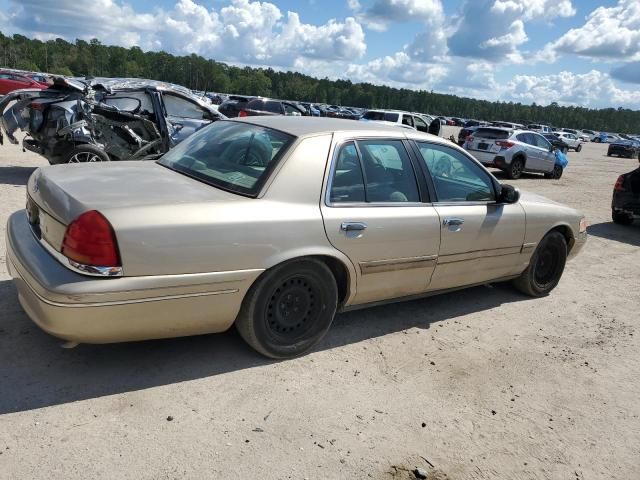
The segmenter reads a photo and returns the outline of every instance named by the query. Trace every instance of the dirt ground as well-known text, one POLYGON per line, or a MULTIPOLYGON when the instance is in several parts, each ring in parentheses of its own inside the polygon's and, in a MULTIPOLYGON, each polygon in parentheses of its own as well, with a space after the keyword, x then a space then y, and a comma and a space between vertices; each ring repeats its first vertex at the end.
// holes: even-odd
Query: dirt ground
MULTIPOLYGON (((267 361, 245 346, 235 332, 183 339, 102 346, 82 345, 69 351, 33 325, 19 305, 4 263, 4 248, 0 254, 0 479, 77 479, 100 478, 134 479, 215 478, 308 479, 413 478, 412 469, 420 466, 433 478, 468 479, 640 479, 640 221, 628 228, 610 223, 611 188, 619 174, 636 168, 637 160, 606 158, 606 145, 587 144, 580 153, 569 153, 569 167, 559 182, 532 175, 510 183, 582 209, 590 223, 588 244, 578 258, 569 263, 559 287, 547 298, 530 300, 506 285, 485 286, 427 299, 340 315, 326 338, 313 353, 293 361, 267 361)), ((14 146, 0 147, 0 243, 4 244, 4 225, 9 214, 25 205, 25 183, 33 170, 47 162, 14 146)))

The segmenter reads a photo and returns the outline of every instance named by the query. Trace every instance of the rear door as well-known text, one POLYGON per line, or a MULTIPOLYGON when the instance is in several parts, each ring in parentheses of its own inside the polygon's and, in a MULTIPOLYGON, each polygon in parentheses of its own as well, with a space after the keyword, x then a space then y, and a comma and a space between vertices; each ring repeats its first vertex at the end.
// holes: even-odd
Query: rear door
POLYGON ((339 140, 332 155, 333 159, 321 208, 327 235, 332 245, 350 258, 357 271, 357 290, 354 303, 359 304, 422 293, 427 290, 435 266, 440 244, 440 222, 438 214, 428 200, 423 177, 409 154, 407 143, 399 139, 375 138, 347 139, 339 140))
POLYGON ((438 260, 429 289, 440 290, 484 282, 518 274, 526 268, 526 261, 521 254, 525 232, 525 214, 520 204, 500 204, 496 202, 497 194, 492 177, 479 164, 457 149, 443 145, 420 141, 415 144, 435 197, 434 206, 441 220, 441 239, 438 260))

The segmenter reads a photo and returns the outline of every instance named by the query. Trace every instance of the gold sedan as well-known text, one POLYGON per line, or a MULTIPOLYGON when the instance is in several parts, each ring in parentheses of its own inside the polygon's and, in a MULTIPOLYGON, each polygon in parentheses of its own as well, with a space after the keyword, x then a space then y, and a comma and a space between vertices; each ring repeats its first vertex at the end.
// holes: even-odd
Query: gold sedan
POLYGON ((559 282, 567 259, 578 253, 586 240, 586 224, 582 215, 575 210, 499 183, 479 162, 454 144, 430 135, 393 126, 326 118, 252 117, 248 119, 215 122, 189 138, 158 160, 46 167, 36 170, 27 184, 27 208, 8 218, 7 262, 25 311, 44 330, 70 342, 105 343, 223 332, 235 324, 242 337, 259 352, 273 358, 294 357, 310 350, 327 332, 337 311, 386 302, 420 297, 472 285, 510 280, 527 295, 546 296, 559 282))

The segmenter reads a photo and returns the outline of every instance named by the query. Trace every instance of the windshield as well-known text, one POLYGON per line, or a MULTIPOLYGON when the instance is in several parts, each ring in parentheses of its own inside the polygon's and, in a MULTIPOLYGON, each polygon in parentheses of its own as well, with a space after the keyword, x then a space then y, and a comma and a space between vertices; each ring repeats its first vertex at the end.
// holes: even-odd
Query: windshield
POLYGON ((191 136, 164 155, 158 162, 160 164, 214 186, 237 193, 256 196, 278 161, 295 138, 282 132, 250 124, 230 121, 218 121, 191 136))

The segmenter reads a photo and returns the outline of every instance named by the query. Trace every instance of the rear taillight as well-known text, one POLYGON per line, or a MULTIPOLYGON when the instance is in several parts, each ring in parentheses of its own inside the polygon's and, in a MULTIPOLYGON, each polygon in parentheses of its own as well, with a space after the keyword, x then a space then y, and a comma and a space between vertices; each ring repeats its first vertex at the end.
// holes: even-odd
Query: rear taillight
POLYGON ((509 141, 508 141, 499 140, 495 141, 495 144, 503 148, 510 148, 514 146, 514 143, 509 141))
POLYGON ((244 117, 248 116, 247 112, 243 110, 241 110, 238 115, 238 117, 244 117))
POLYGON ((466 144, 467 143, 470 143, 474 141, 474 137, 472 135, 468 135, 465 139, 466 144))
POLYGON ((622 175, 620 176, 619 176, 614 186, 614 190, 619 191, 623 191, 625 190, 624 185, 624 176, 622 175))
POLYGON ((106 218, 99 211, 92 210, 82 214, 67 226, 62 246, 62 254, 71 260, 83 265, 102 267, 120 267, 121 263, 115 234, 112 227, 106 218))

